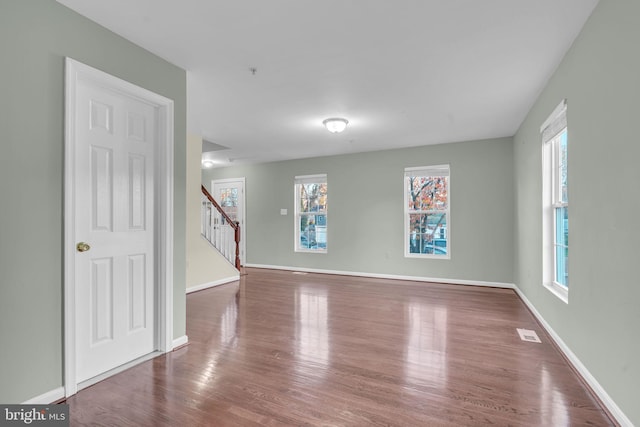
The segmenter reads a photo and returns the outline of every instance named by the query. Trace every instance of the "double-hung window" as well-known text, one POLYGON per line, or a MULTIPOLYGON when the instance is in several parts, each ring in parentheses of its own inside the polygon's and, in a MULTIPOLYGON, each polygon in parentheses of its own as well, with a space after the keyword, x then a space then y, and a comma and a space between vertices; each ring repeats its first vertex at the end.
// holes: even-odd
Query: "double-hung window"
POLYGON ((295 252, 304 252, 327 253, 327 175, 321 175, 295 176, 295 252))
POLYGON ((450 235, 449 194, 450 178, 449 165, 439 165, 435 166, 405 168, 404 177, 404 204, 405 208, 404 237, 405 257, 438 258, 450 259, 450 235))
POLYGON ((566 101, 563 100, 541 127, 543 148, 543 285, 565 302, 568 302, 569 277, 568 264, 569 240, 568 217, 568 137, 566 113, 566 101))

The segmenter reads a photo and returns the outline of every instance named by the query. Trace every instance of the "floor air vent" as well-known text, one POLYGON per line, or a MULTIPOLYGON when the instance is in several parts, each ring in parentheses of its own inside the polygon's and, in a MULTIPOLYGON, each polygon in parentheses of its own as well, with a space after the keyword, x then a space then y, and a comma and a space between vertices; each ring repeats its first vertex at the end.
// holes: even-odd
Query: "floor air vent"
POLYGON ((293 271, 292 274, 304 275, 308 274, 307 272, 295 271, 293 271))
POLYGON ((519 335, 521 340, 529 342, 541 343, 541 341, 538 336, 536 332, 532 330, 517 328, 517 331, 519 335))

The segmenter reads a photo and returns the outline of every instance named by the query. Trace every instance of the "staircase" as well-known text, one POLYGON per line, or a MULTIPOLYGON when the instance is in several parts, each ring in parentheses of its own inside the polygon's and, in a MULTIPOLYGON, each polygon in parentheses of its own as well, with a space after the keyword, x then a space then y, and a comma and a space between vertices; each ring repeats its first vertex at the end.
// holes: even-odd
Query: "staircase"
POLYGON ((240 258, 240 228, 239 223, 234 221, 226 214, 222 208, 213 198, 204 186, 201 186, 202 193, 201 216, 201 234, 232 264, 240 271, 241 267, 240 258))

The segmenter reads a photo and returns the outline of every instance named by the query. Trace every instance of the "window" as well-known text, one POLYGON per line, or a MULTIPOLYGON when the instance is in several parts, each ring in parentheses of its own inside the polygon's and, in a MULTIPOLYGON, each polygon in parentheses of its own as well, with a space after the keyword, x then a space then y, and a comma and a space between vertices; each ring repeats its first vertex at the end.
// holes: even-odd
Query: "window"
POLYGON ((406 168, 404 180, 405 231, 404 235, 405 243, 405 257, 441 258, 450 259, 450 237, 449 198, 449 165, 439 165, 426 167, 406 168))
POLYGON ((541 127, 543 147, 543 282, 545 286, 563 301, 568 302, 569 277, 568 272, 569 235, 568 222, 568 161, 568 136, 566 114, 566 101, 563 100, 541 127))
POLYGON ((300 252, 306 252, 327 253, 327 175, 310 175, 308 176, 295 176, 295 251, 300 252))

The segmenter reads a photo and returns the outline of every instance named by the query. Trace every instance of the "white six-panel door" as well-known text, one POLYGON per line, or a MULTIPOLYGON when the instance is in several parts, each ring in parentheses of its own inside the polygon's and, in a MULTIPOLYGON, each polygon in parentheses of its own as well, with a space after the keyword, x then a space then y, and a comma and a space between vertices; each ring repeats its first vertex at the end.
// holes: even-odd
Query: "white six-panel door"
POLYGON ((79 383, 154 351, 155 347, 154 224, 154 170, 156 150, 156 108, 146 103, 115 91, 80 81, 76 91, 77 101, 75 167, 76 171, 75 234, 79 247, 75 253, 76 322, 76 378, 79 383))

